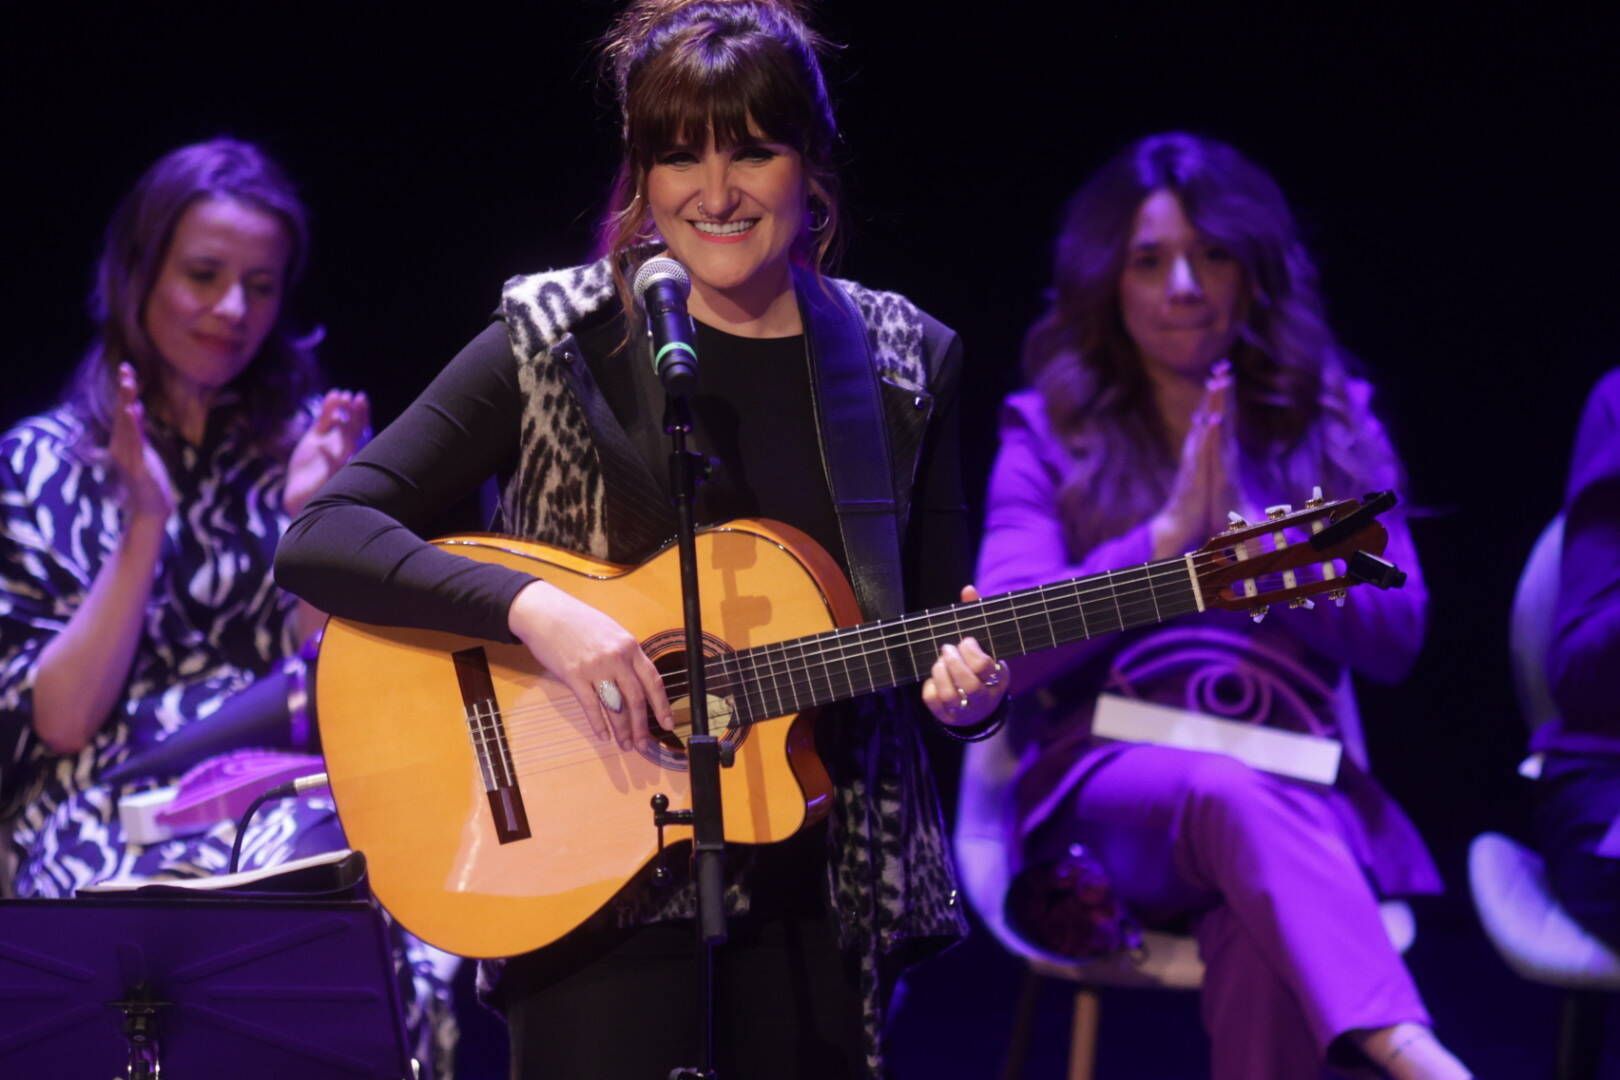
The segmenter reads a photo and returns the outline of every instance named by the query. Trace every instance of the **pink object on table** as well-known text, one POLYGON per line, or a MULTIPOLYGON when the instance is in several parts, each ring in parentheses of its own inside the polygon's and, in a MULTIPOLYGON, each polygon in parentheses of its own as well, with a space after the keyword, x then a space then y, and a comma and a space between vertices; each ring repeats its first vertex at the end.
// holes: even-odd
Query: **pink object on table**
POLYGON ((153 840, 203 831, 221 820, 236 820, 261 793, 279 784, 322 771, 324 763, 319 756, 247 749, 211 758, 190 769, 172 789, 173 795, 165 801, 158 792, 143 792, 136 798, 121 801, 121 813, 140 813, 156 831, 147 833, 153 840))

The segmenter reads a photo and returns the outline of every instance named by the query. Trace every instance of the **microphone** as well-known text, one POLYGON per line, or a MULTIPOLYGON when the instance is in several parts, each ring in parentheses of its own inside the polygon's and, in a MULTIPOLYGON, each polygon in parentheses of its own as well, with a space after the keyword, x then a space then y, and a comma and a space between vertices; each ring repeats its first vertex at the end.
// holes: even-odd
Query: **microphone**
POLYGON ((685 268, 677 261, 666 256, 657 256, 643 263, 633 279, 632 291, 647 317, 652 340, 654 369, 669 394, 687 398, 696 390, 698 378, 695 330, 687 310, 687 298, 690 292, 690 278, 685 268))

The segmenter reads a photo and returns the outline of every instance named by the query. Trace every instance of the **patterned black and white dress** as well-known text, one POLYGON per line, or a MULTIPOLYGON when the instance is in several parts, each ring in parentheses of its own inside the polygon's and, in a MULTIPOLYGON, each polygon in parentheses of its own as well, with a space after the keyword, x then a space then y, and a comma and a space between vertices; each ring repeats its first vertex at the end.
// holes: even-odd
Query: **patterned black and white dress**
MULTIPOLYGON (((170 476, 179 509, 171 516, 122 703, 80 753, 55 755, 33 734, 33 688, 40 653, 83 602, 98 572, 116 549, 121 530, 120 500, 110 463, 79 444, 83 422, 66 406, 23 421, 0 437, 0 798, 12 812, 13 890, 22 897, 66 897, 85 886, 116 877, 165 878, 208 876, 227 868, 235 824, 224 820, 206 832, 145 846, 125 842, 112 789, 97 782, 102 771, 218 709, 222 702, 294 654, 293 597, 276 587, 271 572, 274 551, 289 521, 283 505, 286 464, 251 443, 241 409, 225 400, 213 408, 199 446, 168 435, 170 476)), ((306 797, 265 806, 244 838, 242 868, 264 867, 344 846, 330 798, 306 797)), ((419 943, 403 939, 402 985, 415 1046, 449 1034, 448 992, 419 943)))

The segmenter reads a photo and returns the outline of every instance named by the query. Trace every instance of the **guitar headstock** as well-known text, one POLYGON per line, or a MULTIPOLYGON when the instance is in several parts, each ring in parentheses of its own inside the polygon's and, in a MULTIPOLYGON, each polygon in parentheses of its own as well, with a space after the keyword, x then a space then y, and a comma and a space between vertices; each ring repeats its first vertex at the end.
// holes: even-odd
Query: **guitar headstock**
POLYGON ((1393 492, 1372 493, 1360 499, 1324 500, 1319 487, 1300 511, 1287 506, 1269 507, 1265 521, 1249 523, 1233 514, 1233 526, 1190 554, 1205 607, 1247 611, 1259 622, 1274 603, 1286 603, 1292 607, 1313 607, 1313 596, 1325 594, 1342 606, 1350 587, 1368 583, 1384 589, 1403 586, 1406 574, 1382 558, 1389 536, 1377 517, 1395 505, 1393 492))

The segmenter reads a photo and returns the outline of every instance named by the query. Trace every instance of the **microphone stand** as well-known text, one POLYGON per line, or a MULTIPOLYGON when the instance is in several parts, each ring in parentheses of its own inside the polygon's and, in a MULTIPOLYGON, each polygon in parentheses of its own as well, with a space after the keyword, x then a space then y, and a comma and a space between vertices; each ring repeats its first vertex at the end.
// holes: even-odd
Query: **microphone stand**
POLYGON ((686 746, 692 806, 687 812, 667 811, 667 798, 654 797, 655 821, 658 825, 690 823, 693 829, 692 869, 697 891, 697 915, 699 990, 703 1007, 702 1058, 698 1067, 678 1067, 669 1073, 669 1080, 716 1080, 714 953, 728 938, 723 902, 724 837, 720 768, 731 764, 731 751, 709 732, 694 520, 695 493, 703 457, 686 449, 686 439, 693 427, 690 403, 686 395, 670 389, 666 397, 665 430, 671 438, 670 470, 678 521, 677 535, 685 628, 685 642, 692 734, 686 746))

